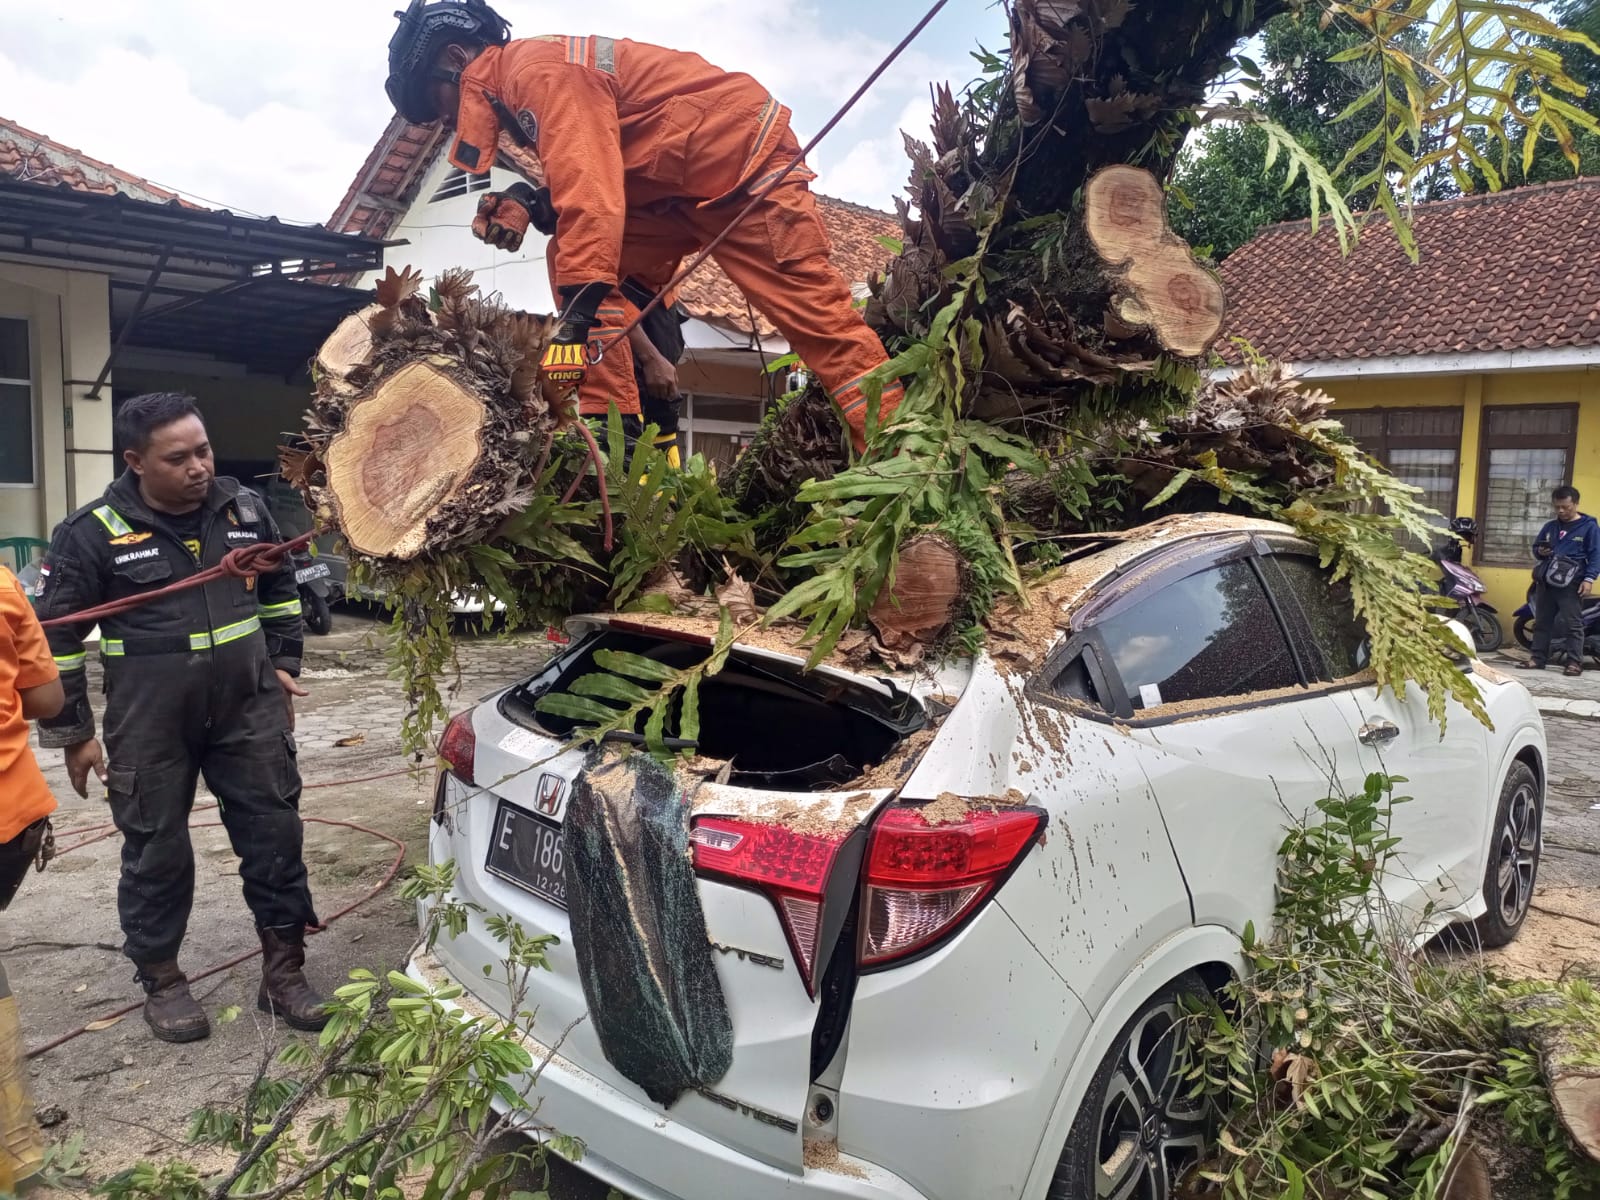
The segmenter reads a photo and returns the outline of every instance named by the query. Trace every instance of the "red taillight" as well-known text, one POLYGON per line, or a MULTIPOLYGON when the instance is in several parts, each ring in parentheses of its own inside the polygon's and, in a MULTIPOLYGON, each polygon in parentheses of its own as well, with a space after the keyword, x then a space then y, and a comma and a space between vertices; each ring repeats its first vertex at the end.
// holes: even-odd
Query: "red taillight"
POLYGON ((886 809, 873 825, 864 871, 864 919, 859 960, 862 967, 878 966, 924 951, 955 931, 1006 877, 1039 836, 1046 816, 1040 809, 1026 808, 971 812, 959 822, 931 826, 916 808, 897 806, 886 809))
POLYGON ((769 896, 778 912, 808 994, 815 994, 814 980, 826 887, 844 836, 804 834, 779 826, 719 817, 697 817, 690 835, 694 866, 699 873, 756 888, 769 896))
POLYGON ((472 710, 470 709, 457 715, 448 723, 439 747, 439 756, 456 776, 468 784, 475 784, 474 763, 476 741, 472 721, 472 710))

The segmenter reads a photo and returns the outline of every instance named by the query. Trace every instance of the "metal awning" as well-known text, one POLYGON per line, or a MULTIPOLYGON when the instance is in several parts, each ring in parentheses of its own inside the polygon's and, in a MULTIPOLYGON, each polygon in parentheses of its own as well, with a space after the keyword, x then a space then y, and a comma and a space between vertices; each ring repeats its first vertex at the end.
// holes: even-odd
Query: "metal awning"
POLYGON ((380 269, 385 243, 379 240, 336 233, 319 226, 296 226, 272 218, 249 217, 186 205, 137 200, 119 193, 106 195, 0 178, 0 253, 11 256, 46 258, 117 269, 141 257, 152 258, 166 251, 171 257, 173 275, 233 280, 260 273, 314 277, 380 269))
POLYGON ((113 350, 93 391, 98 393, 122 349, 134 348, 202 354, 272 374, 295 374, 343 316, 371 300, 371 292, 318 281, 382 269, 385 246, 404 244, 187 205, 177 201, 161 203, 0 178, 0 261, 75 267, 110 277, 113 350))
POLYGON ((144 313, 129 340, 142 349, 193 352, 198 350, 263 374, 293 375, 303 367, 342 318, 375 298, 369 290, 265 276, 218 289, 144 313))

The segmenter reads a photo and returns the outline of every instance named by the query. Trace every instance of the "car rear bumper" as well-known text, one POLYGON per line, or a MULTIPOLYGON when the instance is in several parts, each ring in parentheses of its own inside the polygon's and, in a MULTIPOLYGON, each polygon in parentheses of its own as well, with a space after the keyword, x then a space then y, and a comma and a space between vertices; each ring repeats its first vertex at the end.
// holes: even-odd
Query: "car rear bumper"
MULTIPOLYGON (((585 1142, 582 1170, 640 1200, 701 1200, 709 1196, 737 1197, 741 1200, 923 1200, 925 1196, 899 1177, 862 1160, 844 1157, 838 1167, 807 1169, 798 1175, 753 1159, 681 1124, 659 1109, 639 1103, 524 1033, 521 1040, 536 1064, 545 1064, 536 1084, 527 1091, 537 1102, 539 1124, 585 1142)), ((407 964, 408 976, 427 986, 438 987, 455 982, 436 958, 422 953, 407 964)), ((473 1000, 470 991, 451 1004, 470 1015, 498 1021, 495 1013, 473 1000)), ((514 1090, 522 1091, 529 1081, 525 1077, 506 1080, 514 1090)))

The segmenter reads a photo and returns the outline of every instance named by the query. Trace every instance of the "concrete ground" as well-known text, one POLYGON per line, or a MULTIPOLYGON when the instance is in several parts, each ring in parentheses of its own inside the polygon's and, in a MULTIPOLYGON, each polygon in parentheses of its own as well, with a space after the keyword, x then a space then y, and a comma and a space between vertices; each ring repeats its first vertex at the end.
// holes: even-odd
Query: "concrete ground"
MULTIPOLYGON (((155 1043, 137 1012, 66 1043, 29 1064, 37 1104, 52 1141, 83 1134, 88 1175, 96 1179, 141 1159, 185 1154, 184 1134, 190 1113, 202 1104, 235 1100, 253 1077, 263 1052, 291 1036, 255 1010, 260 959, 253 959, 193 984, 215 1023, 210 1039, 180 1047, 155 1043), (227 1005, 241 1009, 235 1022, 217 1026, 214 1015, 227 1005)), ((345 821, 382 831, 404 844, 407 865, 424 852, 434 763, 410 764, 401 754, 399 731, 406 706, 397 686, 387 678, 377 633, 382 627, 361 610, 338 612, 330 636, 308 638, 297 731, 305 817, 345 821)), ((27 882, 0 921, 0 956, 20 1005, 26 1042, 35 1048, 143 998, 121 949, 115 902, 120 839, 114 835, 65 854, 27 882)), ((192 976, 258 946, 251 917, 240 895, 236 861, 222 828, 203 828, 193 834, 198 870, 194 912, 180 961, 192 976)), ((308 974, 324 991, 339 986, 353 966, 381 972, 401 964, 416 932, 415 914, 390 887, 308 942, 308 974)), ((319 914, 324 918, 369 894, 392 865, 397 848, 375 836, 342 827, 307 823, 304 848, 319 914)), ((463 637, 455 710, 526 675, 550 650, 542 635, 463 637)), ((59 848, 85 843, 108 821, 108 809, 92 787, 87 801, 72 793, 58 752, 38 752, 60 806, 54 818, 59 848)), ((604 1200, 607 1190, 559 1163, 556 1200, 604 1200)), ((202 789, 196 806, 214 802, 202 789)), ((97 664, 90 693, 99 695, 97 664)))
MULTIPOLYGON (((254 959, 198 982, 195 990, 211 1013, 235 1004, 241 1015, 202 1042, 180 1047, 155 1043, 137 1012, 66 1043, 29 1064, 36 1099, 52 1140, 83 1134, 89 1175, 98 1178, 138 1160, 187 1152, 182 1139, 189 1115, 199 1104, 234 1100, 252 1077, 263 1052, 289 1035, 274 1030, 254 1009, 259 964, 254 959)), ((340 611, 332 635, 309 640, 298 734, 306 816, 354 822, 403 841, 409 863, 421 852, 430 806, 431 761, 408 778, 398 734, 405 705, 396 685, 387 678, 373 620, 359 612, 340 611)), ((120 840, 113 836, 72 851, 29 880, 0 922, 0 955, 20 1004, 27 1043, 36 1047, 141 999, 120 946, 114 903, 120 840)), ((1494 956, 1502 970, 1549 975, 1569 961, 1600 959, 1600 808, 1600 717, 1600 671, 1571 681, 1554 671, 1522 677, 1546 710, 1552 757, 1545 854, 1536 907, 1518 943, 1494 956)), ((197 829, 198 894, 182 961, 192 975, 257 946, 252 923, 239 894, 236 862, 220 828, 197 829)), ((390 888, 342 919, 310 943, 309 973, 328 990, 359 965, 379 972, 400 964, 415 932, 414 917, 390 888)), ((370 893, 395 858, 393 845, 356 829, 309 823, 305 850, 319 908, 325 917, 370 893)), ((451 708, 457 709, 527 674, 550 649, 541 636, 476 636, 460 640, 461 673, 451 708)), ((55 819, 61 847, 87 842, 108 818, 104 803, 72 794, 57 752, 40 756, 62 806, 55 819)), ((608 1189, 558 1163, 553 1200, 604 1200, 608 1189)), ((1513 650, 1498 665, 1515 666, 1513 650)))
POLYGON ((1600 962, 1600 671, 1590 669, 1578 678, 1567 678, 1554 666, 1541 672, 1522 670, 1528 655, 1514 644, 1487 658, 1490 664, 1515 673, 1534 696, 1545 718, 1550 757, 1543 855, 1533 909, 1517 941, 1486 956, 1502 970, 1531 977, 1552 975, 1568 962, 1600 962))

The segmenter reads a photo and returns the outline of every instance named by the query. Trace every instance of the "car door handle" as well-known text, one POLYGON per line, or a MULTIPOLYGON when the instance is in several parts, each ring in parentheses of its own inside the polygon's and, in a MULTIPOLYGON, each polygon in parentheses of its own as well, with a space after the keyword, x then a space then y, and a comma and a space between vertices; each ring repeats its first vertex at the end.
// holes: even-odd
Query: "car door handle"
POLYGON ((1362 744, 1370 746, 1383 744, 1393 740, 1399 736, 1400 730, 1395 724, 1385 719, 1381 719, 1364 724, 1358 731, 1358 739, 1362 744))

